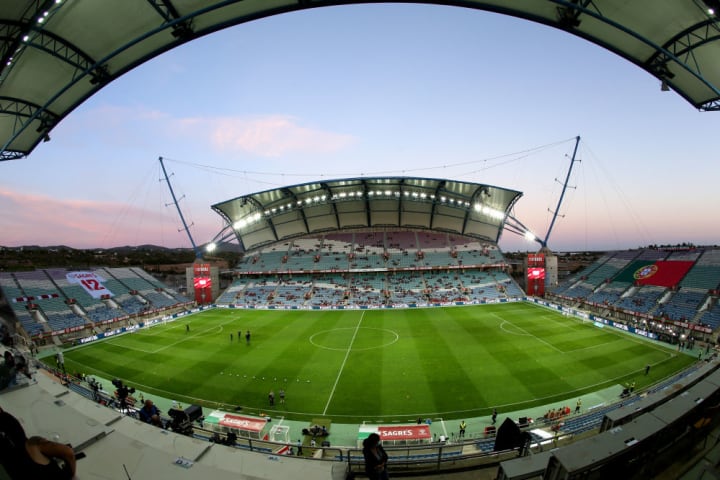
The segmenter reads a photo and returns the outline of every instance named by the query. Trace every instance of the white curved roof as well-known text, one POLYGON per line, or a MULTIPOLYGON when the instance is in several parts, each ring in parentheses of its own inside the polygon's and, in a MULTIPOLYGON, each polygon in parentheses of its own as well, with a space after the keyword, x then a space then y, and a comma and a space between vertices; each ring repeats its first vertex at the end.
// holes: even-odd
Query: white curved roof
POLYGON ((241 245, 248 250, 285 239, 323 232, 362 228, 390 228, 438 230, 494 242, 499 240, 507 214, 522 194, 516 191, 488 185, 441 179, 406 177, 377 177, 344 179, 307 183, 269 190, 235 198, 212 206, 233 229, 241 245))
MULTIPOLYGON (((22 158, 30 153, 66 115, 104 86, 135 67, 163 52, 196 38, 230 26, 285 12, 330 5, 365 3, 360 1, 280 0, 5 0, 0 5, 0 160, 22 158)), ((461 0, 416 2, 459 6, 502 13, 553 26, 584 38, 616 53, 663 81, 695 107, 702 110, 720 110, 720 53, 719 0, 461 0)))

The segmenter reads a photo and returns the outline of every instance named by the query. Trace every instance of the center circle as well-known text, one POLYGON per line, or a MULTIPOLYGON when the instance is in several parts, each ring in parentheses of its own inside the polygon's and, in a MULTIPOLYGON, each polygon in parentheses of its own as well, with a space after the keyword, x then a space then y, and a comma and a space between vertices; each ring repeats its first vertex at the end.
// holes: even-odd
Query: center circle
POLYGON ((309 340, 311 344, 319 348, 337 351, 346 351, 350 348, 355 351, 360 351, 386 347, 395 343, 399 339, 399 335, 394 331, 388 329, 372 328, 367 328, 343 327, 334 329, 320 331, 310 336, 309 340))

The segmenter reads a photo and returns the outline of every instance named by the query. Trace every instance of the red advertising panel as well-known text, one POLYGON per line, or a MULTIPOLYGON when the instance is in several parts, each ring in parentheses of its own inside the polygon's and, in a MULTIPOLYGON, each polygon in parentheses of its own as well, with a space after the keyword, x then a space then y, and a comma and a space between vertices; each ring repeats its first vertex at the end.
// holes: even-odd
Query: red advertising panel
POLYGON ((528 255, 527 261, 528 267, 544 267, 545 265, 545 261, 544 254, 538 253, 534 254, 528 254, 528 255))
POLYGON ((197 263, 193 265, 194 278, 195 277, 209 277, 210 275, 210 264, 197 263))
POLYGON ((401 425, 397 426, 378 426, 378 432, 382 440, 390 441, 399 440, 416 440, 431 439, 430 428, 426 425, 401 425))
POLYGON ((259 432, 263 429, 267 422, 264 420, 255 418, 240 416, 225 414, 223 418, 219 422, 220 425, 247 431, 259 432))

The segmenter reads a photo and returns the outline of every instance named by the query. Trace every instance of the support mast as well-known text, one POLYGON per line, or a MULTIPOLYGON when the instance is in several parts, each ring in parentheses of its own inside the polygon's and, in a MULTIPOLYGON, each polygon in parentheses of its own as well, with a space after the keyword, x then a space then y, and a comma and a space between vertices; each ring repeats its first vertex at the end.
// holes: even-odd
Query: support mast
POLYGON ((159 161, 167 184, 172 197, 173 201, 183 225, 183 229, 186 233, 190 241, 192 246, 195 253, 196 259, 202 259, 202 254, 201 250, 197 247, 192 236, 190 232, 189 227, 185 220, 184 216, 181 210, 177 199, 172 186, 163 161, 163 157, 159 157, 159 161))
POLYGON ((574 163, 580 160, 576 160, 576 156, 580 140, 580 136, 576 136, 576 142, 568 171, 564 182, 563 187, 556 209, 553 213, 553 217, 545 238, 541 243, 542 247, 547 247, 547 243, 556 220, 559 214, 560 208, 566 191, 568 187, 568 183, 570 178, 574 163))

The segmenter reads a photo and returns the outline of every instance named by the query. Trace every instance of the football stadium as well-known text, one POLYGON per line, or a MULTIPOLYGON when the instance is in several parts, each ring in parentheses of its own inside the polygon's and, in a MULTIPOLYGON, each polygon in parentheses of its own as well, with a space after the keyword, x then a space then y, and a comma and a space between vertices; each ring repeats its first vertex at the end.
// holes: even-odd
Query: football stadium
MULTIPOLYGON (((59 470, 77 469, 76 478, 316 478, 591 479, 700 478, 717 475, 720 376, 716 334, 720 325, 720 247, 688 243, 599 252, 571 272, 566 267, 570 255, 553 252, 545 239, 534 236, 513 211, 524 194, 510 187, 446 178, 386 175, 322 179, 243 194, 209 206, 223 225, 213 238, 196 245, 166 171, 164 177, 196 258, 175 283, 139 265, 111 266, 101 264, 0 271, 1 334, 5 359, 0 376, 0 408, 16 417, 28 435, 40 435, 70 451, 76 460, 58 461, 59 470), (526 236, 535 247, 518 259, 498 246, 503 234, 526 236), (378 435, 388 456, 377 471, 366 470, 368 440, 378 435), (224 266, 212 256, 230 244, 240 252, 238 263, 224 266)), ((4 6, 3 69, 0 74, 2 160, 24 161, 62 119, 101 88, 159 54, 219 30, 283 13, 354 2, 286 1, 129 1, 99 4, 56 0, 4 6)), ((698 110, 717 111, 720 92, 717 1, 703 0, 683 2, 537 1, 421 2, 472 8, 542 23, 606 48, 645 70, 698 110)), ((48 478, 25 475, 8 427, 3 427, 2 478, 48 478)))

